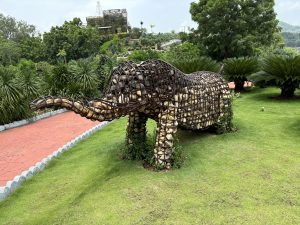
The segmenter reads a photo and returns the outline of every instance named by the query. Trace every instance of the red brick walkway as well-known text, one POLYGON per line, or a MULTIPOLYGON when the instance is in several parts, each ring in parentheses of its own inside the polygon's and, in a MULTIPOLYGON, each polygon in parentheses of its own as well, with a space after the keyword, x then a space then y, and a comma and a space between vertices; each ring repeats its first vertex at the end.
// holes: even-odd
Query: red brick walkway
POLYGON ((52 153, 65 144, 86 131, 87 130, 99 124, 99 122, 94 122, 81 117, 73 112, 67 112, 45 119, 44 119, 28 125, 0 132, 0 187, 5 186, 7 181, 12 179, 23 171, 28 169, 52 153))

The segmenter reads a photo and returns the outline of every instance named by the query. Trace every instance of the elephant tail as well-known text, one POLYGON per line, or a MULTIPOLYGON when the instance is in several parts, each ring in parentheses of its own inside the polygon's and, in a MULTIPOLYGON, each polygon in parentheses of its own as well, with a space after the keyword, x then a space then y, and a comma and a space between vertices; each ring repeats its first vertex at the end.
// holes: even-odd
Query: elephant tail
POLYGON ((36 110, 46 108, 58 107, 67 109, 73 111, 78 114, 88 119, 100 121, 109 121, 113 119, 105 118, 107 114, 105 110, 101 110, 101 109, 90 106, 90 104, 86 102, 80 101, 74 101, 68 98, 63 97, 59 97, 47 96, 46 97, 42 97, 35 100, 30 104, 31 109, 36 110))

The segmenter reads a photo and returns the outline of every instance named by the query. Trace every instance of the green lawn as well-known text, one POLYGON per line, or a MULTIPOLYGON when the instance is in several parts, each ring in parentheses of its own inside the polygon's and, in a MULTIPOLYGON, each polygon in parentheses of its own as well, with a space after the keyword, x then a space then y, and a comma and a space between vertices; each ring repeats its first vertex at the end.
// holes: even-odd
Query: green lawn
MULTIPOLYGON (((258 89, 244 94, 234 101, 235 124, 238 128, 238 132, 221 135, 216 135, 212 133, 179 131, 179 139, 187 158, 183 168, 167 172, 154 172, 144 169, 141 162, 119 160, 118 153, 124 143, 126 120, 121 118, 70 150, 54 161, 44 171, 25 183, 10 197, 0 204, 0 223, 9 225, 18 224, 73 224, 180 224, 271 224, 300 224, 300 100, 278 100, 271 97, 279 93, 279 89, 258 89), (263 106, 265 111, 260 111, 263 106)), ((155 124, 151 121, 148 125, 151 134, 155 124)))

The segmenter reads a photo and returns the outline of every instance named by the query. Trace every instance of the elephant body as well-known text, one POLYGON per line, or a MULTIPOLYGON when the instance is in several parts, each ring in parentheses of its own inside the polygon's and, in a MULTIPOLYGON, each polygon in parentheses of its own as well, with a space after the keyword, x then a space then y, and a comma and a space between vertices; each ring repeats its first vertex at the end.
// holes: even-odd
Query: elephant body
POLYGON ((174 137, 178 127, 194 130, 205 129, 217 125, 224 117, 227 124, 231 123, 231 113, 230 94, 227 83, 219 74, 205 71, 197 72, 187 75, 183 73, 169 64, 160 60, 149 60, 140 64, 136 64, 132 62, 127 62, 120 64, 117 68, 113 70, 103 98, 94 100, 87 103, 76 101, 72 101, 67 98, 49 96, 37 99, 32 104, 32 108, 42 108, 56 106, 60 106, 71 110, 89 119, 101 121, 109 121, 128 115, 128 120, 126 142, 128 146, 133 146, 140 142, 144 142, 146 137, 146 123, 148 118, 154 119, 157 123, 156 136, 156 140, 154 152, 156 167, 169 169, 171 166, 171 158, 173 149, 174 137))

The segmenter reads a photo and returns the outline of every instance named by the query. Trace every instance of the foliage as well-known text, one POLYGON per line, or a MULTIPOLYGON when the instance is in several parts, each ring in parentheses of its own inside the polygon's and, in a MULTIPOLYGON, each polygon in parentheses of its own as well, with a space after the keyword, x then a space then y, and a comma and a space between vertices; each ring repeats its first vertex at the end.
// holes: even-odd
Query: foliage
POLYGON ((104 89, 109 79, 113 67, 117 65, 117 60, 113 57, 109 57, 106 55, 98 55, 94 58, 94 62, 96 66, 96 72, 98 76, 99 83, 98 85, 98 89, 101 95, 104 91, 104 89))
POLYGON ((43 34, 43 38, 45 46, 45 50, 46 54, 49 58, 50 62, 56 63, 57 59, 57 54, 63 49, 66 53, 66 61, 75 60, 82 58, 86 58, 98 52, 98 49, 103 40, 98 31, 98 30, 90 26, 86 27, 82 26, 82 21, 78 18, 74 18, 72 21, 66 22, 61 26, 52 27, 50 31, 43 34))
POLYGON ((190 11, 192 15, 192 19, 199 24, 197 32, 198 36, 198 42, 205 47, 204 48, 207 54, 214 59, 221 60, 228 58, 246 56, 250 56, 254 54, 254 49, 263 46, 270 46, 274 41, 274 36, 279 30, 277 26, 278 22, 274 10, 274 0, 259 1, 245 0, 247 1, 233 0, 225 0, 221 1, 217 0, 202 0, 197 3, 191 3, 191 7, 190 11))
MULTIPOLYGON (((153 150, 155 147, 156 131, 154 130, 152 135, 147 134, 146 141, 147 142, 140 142, 139 140, 145 138, 138 135, 131 137, 132 140, 135 140, 132 145, 126 145, 122 148, 120 153, 122 159, 131 160, 142 160, 144 165, 144 167, 150 167, 156 170, 160 170, 162 168, 157 168, 155 164, 155 159, 153 150)), ((179 143, 179 142, 178 138, 175 138, 174 144, 171 157, 170 159, 172 168, 177 169, 183 166, 184 163, 186 158, 184 153, 183 152, 183 148, 179 143)))
POLYGON ((229 81, 234 81, 235 83, 235 91, 243 91, 244 89, 244 82, 248 80, 248 78, 247 77, 256 72, 260 69, 259 68, 258 62, 256 58, 244 57, 240 57, 242 58, 231 58, 224 61, 224 70, 225 78, 229 81))
POLYGON ((32 61, 37 62, 43 60, 47 58, 44 52, 44 45, 42 40, 41 35, 37 35, 35 26, 29 25, 23 21, 18 21, 14 18, 9 16, 6 17, 2 14, 0 14, 0 64, 5 65, 9 65, 16 64, 20 58, 25 58, 32 61))
POLYGON ((26 22, 22 21, 17 21, 15 18, 8 16, 7 17, 0 13, 0 37, 1 37, 8 40, 12 40, 18 42, 31 37, 35 35, 36 31, 35 26, 31 25, 28 25, 26 22))
POLYGON ((97 72, 96 74, 97 65, 90 59, 81 59, 77 61, 71 61, 68 66, 70 72, 72 76, 72 83, 74 83, 78 84, 80 92, 81 92, 83 97, 89 98, 94 97, 100 95, 98 94, 98 90, 99 78, 97 72))
POLYGON ((131 39, 139 39, 141 37, 142 33, 145 33, 145 30, 137 27, 132 27, 134 28, 130 28, 129 31, 129 35, 131 39))
POLYGON ((262 70, 250 78, 254 80, 254 82, 258 82, 262 80, 268 82, 273 81, 277 86, 281 88, 281 97, 293 97, 295 92, 296 88, 298 88, 300 83, 300 56, 271 56, 264 59, 262 65, 262 70))
POLYGON ((145 47, 154 47, 156 44, 158 48, 164 42, 166 42, 175 39, 179 39, 179 34, 175 33, 160 33, 156 34, 150 33, 152 34, 143 33, 143 35, 141 35, 140 40, 141 45, 145 47))
POLYGON ((266 47, 257 49, 257 57, 261 58, 265 58, 271 55, 286 56, 295 56, 299 55, 299 52, 296 50, 292 48, 284 47, 274 46, 270 46, 272 47, 266 47))
POLYGON ((19 60, 21 56, 21 50, 17 43, 11 40, 7 40, 0 37, 0 65, 4 65, 4 66, 16 64, 19 60))
POLYGON ((42 94, 43 95, 50 95, 55 92, 54 89, 55 91, 54 79, 52 79, 53 73, 52 75, 53 69, 54 66, 53 66, 46 62, 38 62, 40 63, 36 63, 36 71, 37 75, 41 81, 40 86, 40 91, 42 94))
POLYGON ((118 35, 114 35, 113 39, 105 42, 101 45, 100 49, 100 53, 102 54, 115 55, 123 52, 126 50, 125 46, 128 45, 127 42, 128 41, 124 38, 119 38, 119 36, 118 35))
POLYGON ((169 61, 180 60, 197 58, 202 55, 202 51, 195 45, 189 42, 185 42, 180 45, 172 46, 171 47, 171 48, 163 54, 162 58, 167 61, 169 61))
POLYGON ((35 73, 35 68, 33 62, 25 60, 22 60, 17 67, 9 66, 11 67, 6 67, 0 66, 0 124, 3 124, 26 118, 33 114, 29 108, 29 102, 33 100, 39 93, 39 80, 35 73))
POLYGON ((34 62, 38 62, 46 60, 48 60, 48 57, 45 52, 45 45, 42 39, 41 35, 39 35, 39 36, 27 38, 19 42, 18 41, 18 45, 21 50, 21 58, 24 58, 28 60, 32 60, 34 62))
POLYGON ((172 64, 177 68, 183 72, 189 74, 198 71, 204 71, 219 72, 220 70, 220 65, 215 61, 208 57, 203 56, 199 57, 193 58, 180 59, 182 60, 176 59, 172 61, 168 61, 172 64))
POLYGON ((41 70, 43 82, 43 89, 51 95, 57 95, 69 97, 74 98, 90 98, 95 97, 99 95, 98 87, 99 83, 99 77, 97 73, 97 62, 90 58, 86 59, 80 59, 76 61, 72 60, 68 64, 60 63, 53 67, 46 64, 40 66, 42 66, 41 70))
POLYGON ((191 73, 197 71, 210 71, 217 72, 221 69, 219 65, 216 61, 212 60, 208 57, 202 56, 202 52, 197 46, 193 44, 188 42, 185 42, 180 45, 174 46, 173 46, 167 51, 162 55, 162 59, 172 64, 177 68, 184 72, 185 73, 191 73))
POLYGON ((160 58, 160 54, 156 51, 154 50, 148 49, 146 50, 134 50, 128 57, 128 59, 133 61, 138 62, 145 61, 149 59, 158 59, 160 58))
POLYGON ((233 123, 233 112, 232 105, 233 97, 231 97, 230 106, 228 109, 228 110, 219 120, 215 128, 217 134, 224 134, 230 132, 236 131, 236 128, 233 123))
POLYGON ((17 75, 16 80, 21 89, 23 93, 24 99, 25 97, 28 101, 32 100, 37 97, 40 93, 40 80, 37 76, 36 67, 34 63, 32 61, 28 60, 22 59, 18 65, 18 71, 17 75))

